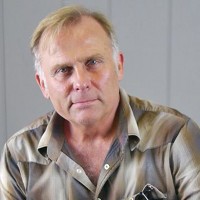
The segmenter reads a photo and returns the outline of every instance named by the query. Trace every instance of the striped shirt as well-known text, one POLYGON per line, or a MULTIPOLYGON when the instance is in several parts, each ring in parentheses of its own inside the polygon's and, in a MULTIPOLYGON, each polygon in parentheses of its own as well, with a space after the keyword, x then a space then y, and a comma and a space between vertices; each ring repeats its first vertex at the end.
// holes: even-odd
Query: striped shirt
POLYGON ((66 150, 66 142, 64 137, 62 124, 64 119, 55 112, 51 112, 37 120, 11 137, 5 145, 2 153, 0 167, 0 200, 45 200, 125 200, 160 199, 179 200, 200 200, 200 129, 190 118, 173 109, 130 96, 122 89, 120 89, 119 120, 120 133, 113 142, 103 164, 99 177, 98 182, 96 186, 92 183, 80 165, 73 160, 66 150))

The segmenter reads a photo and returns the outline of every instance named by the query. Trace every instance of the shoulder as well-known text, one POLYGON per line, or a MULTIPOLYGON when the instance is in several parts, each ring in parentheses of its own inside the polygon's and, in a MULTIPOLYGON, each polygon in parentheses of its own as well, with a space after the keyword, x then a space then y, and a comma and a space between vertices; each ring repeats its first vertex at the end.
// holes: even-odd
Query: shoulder
POLYGON ((131 96, 129 94, 130 105, 132 109, 141 113, 142 114, 152 113, 157 114, 163 114, 176 117, 176 118, 180 118, 185 121, 186 119, 186 122, 189 118, 189 117, 177 110, 173 108, 167 106, 154 103, 148 100, 145 100, 137 97, 131 96))
POLYGON ((143 148, 148 148, 148 146, 152 148, 161 146, 162 145, 169 143, 173 143, 181 132, 182 129, 187 125, 189 121, 192 121, 189 117, 183 114, 177 110, 163 105, 159 105, 146 100, 131 96, 129 96, 129 103, 133 113, 136 119, 141 139, 140 147, 143 148))
POLYGON ((50 112, 45 115, 40 117, 27 126, 17 132, 12 136, 9 138, 5 145, 4 151, 9 151, 13 158, 18 161, 24 161, 28 159, 32 159, 35 156, 39 156, 39 154, 37 150, 38 146, 38 144, 42 136, 45 131, 48 124, 53 113, 54 112, 50 112), (31 156, 32 158, 29 157, 31 156))
POLYGON ((138 97, 129 96, 129 102, 132 110, 135 116, 137 121, 140 121, 145 119, 152 122, 161 122, 159 121, 166 122, 170 121, 179 122, 185 124, 190 118, 184 114, 177 110, 173 108, 163 105, 156 104, 150 101, 138 98, 138 97))

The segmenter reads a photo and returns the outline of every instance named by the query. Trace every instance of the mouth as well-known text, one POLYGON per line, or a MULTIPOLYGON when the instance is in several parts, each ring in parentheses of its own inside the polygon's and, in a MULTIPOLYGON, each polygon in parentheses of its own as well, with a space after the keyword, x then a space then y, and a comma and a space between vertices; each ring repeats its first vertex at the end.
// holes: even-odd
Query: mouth
POLYGON ((94 105, 97 101, 97 99, 86 99, 82 100, 78 100, 73 102, 72 105, 72 106, 77 108, 80 109, 85 109, 90 107, 94 105))

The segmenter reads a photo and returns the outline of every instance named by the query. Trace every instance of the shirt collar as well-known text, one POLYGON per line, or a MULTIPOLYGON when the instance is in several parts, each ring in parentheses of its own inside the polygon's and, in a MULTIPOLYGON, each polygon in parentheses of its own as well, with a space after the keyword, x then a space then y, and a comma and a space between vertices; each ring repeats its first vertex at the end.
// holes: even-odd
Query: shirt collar
POLYGON ((40 153, 44 156, 47 156, 52 160, 56 161, 58 157, 60 154, 64 141, 64 137, 63 124, 64 120, 58 113, 54 112, 50 120, 44 133, 39 142, 38 149, 40 153))
MULTIPOLYGON (((140 136, 138 127, 135 116, 134 115, 129 102, 129 97, 128 95, 123 88, 120 88, 120 109, 122 113, 122 117, 120 113, 120 121, 121 126, 126 126, 125 129, 127 132, 129 140, 129 143, 131 151, 134 150, 135 147, 138 143, 140 139, 140 136)), ((124 127, 121 128, 124 129, 124 127)))
MULTIPOLYGON (((40 153, 44 156, 48 156, 51 160, 55 160, 55 162, 60 154, 65 139, 64 137, 63 124, 64 120, 58 113, 54 112, 50 120, 44 133, 39 142, 38 149, 40 153)), ((129 97, 125 91, 124 89, 120 88, 120 128, 123 132, 124 129, 126 133, 128 133, 130 148, 132 150, 133 150, 140 139, 137 123, 132 110, 129 103, 129 97)), ((124 141, 123 144, 126 140, 127 134, 121 134, 123 138, 120 138, 124 141)))

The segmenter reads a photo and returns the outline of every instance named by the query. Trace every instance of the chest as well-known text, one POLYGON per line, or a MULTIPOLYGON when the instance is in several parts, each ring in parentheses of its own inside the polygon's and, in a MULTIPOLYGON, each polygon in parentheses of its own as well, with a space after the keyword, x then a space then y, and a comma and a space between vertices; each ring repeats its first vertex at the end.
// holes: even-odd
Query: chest
POLYGON ((107 154, 110 146, 104 145, 98 146, 89 145, 81 147, 74 149, 73 150, 73 154, 76 161, 84 170, 85 172, 93 183, 94 184, 96 185, 98 180, 99 175, 103 164, 107 154))
MULTIPOLYGON (((169 199, 176 199, 173 187, 173 180, 170 179, 171 175, 169 166, 164 161, 168 159, 163 159, 160 153, 161 149, 145 152, 136 151, 128 158, 128 165, 126 161, 127 157, 125 153, 123 158, 117 151, 116 145, 113 146, 116 148, 112 148, 112 154, 108 160, 110 167, 103 175, 101 174, 99 179, 105 181, 100 191, 97 186, 95 195, 97 196, 101 193, 102 199, 121 199, 130 198, 142 191, 146 184, 150 184, 159 189, 160 192, 167 193, 169 199), (113 198, 109 198, 110 195, 114 195, 113 198), (156 158, 152 155, 157 155, 157 158, 156 158), (112 156, 112 162, 109 161, 112 156), (168 184, 166 186, 166 178, 168 184), (107 175, 109 170, 109 176, 107 175)), ((21 172, 25 175, 23 180, 25 180, 24 185, 27 194, 30 199, 42 199, 46 198, 50 200, 53 199, 69 199, 67 200, 79 199, 83 200, 94 199, 90 196, 95 194, 91 191, 95 190, 88 183, 83 175, 76 175, 76 170, 75 165, 70 162, 70 158, 65 154, 61 154, 59 160, 57 163, 49 161, 49 164, 41 164, 29 159, 29 161, 20 163, 19 167, 21 172)), ((104 154, 101 148, 94 148, 94 146, 88 147, 88 151, 86 147, 79 155, 84 169, 89 174, 88 177, 93 181, 98 180, 99 174, 97 168, 94 167, 101 163, 100 170, 106 157, 102 155, 107 153, 105 150, 104 154)), ((77 152, 81 150, 80 148, 77 152)))

